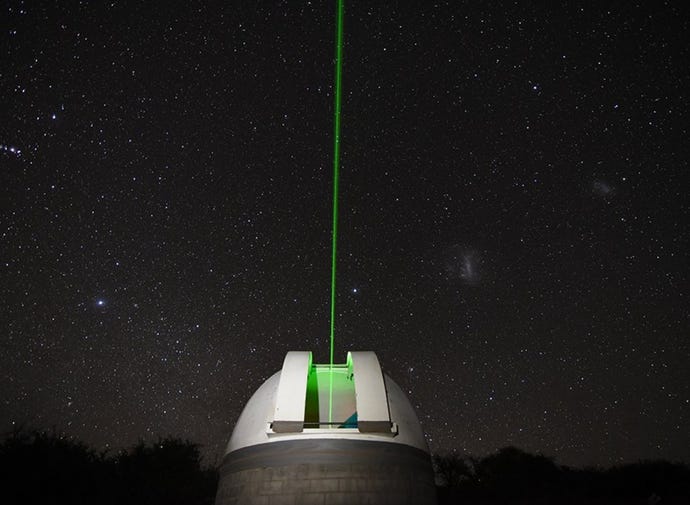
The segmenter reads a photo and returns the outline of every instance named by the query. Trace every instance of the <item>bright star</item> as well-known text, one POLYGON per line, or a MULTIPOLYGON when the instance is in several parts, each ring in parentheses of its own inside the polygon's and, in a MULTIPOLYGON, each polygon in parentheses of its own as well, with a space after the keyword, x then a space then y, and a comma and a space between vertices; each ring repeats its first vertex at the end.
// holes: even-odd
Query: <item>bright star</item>
POLYGON ((21 156, 22 151, 18 148, 14 146, 5 144, 0 144, 0 151, 8 152, 18 157, 21 156))

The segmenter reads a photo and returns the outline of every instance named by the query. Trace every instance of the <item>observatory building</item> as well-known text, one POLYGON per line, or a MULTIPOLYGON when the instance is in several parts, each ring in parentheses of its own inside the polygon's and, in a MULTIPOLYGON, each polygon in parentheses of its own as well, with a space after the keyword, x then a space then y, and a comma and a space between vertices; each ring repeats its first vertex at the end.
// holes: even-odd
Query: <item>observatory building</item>
POLYGON ((381 369, 374 352, 348 352, 346 363, 332 366, 312 363, 312 352, 287 352, 281 371, 272 376, 254 393, 237 421, 222 462, 216 505, 255 505, 404 504, 425 505, 437 503, 429 450, 414 411, 402 390, 381 369))

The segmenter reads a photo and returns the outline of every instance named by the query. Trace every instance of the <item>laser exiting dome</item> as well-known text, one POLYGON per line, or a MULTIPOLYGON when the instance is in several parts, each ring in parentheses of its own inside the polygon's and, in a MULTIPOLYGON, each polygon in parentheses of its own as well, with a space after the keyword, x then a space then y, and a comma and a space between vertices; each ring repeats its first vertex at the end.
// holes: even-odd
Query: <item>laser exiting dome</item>
POLYGON ((293 351, 286 354, 282 370, 269 378, 252 396, 239 418, 227 447, 220 470, 221 476, 215 505, 244 504, 302 504, 315 503, 417 504, 422 505, 435 503, 435 487, 428 448, 414 410, 403 392, 391 378, 383 374, 374 352, 349 352, 346 364, 330 365, 313 364, 311 351, 293 351))

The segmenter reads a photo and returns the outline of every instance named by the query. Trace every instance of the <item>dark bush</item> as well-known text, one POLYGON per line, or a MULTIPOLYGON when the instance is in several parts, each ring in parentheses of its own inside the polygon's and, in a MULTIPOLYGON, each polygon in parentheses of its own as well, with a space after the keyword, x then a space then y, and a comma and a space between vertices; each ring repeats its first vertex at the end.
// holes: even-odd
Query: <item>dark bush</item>
POLYGON ((461 457, 456 454, 434 456, 434 465, 437 477, 439 505, 452 504, 544 504, 557 503, 561 505, 636 505, 677 505, 690 503, 690 469, 687 465, 662 461, 648 461, 606 469, 574 469, 556 465, 552 459, 541 455, 533 455, 510 446, 483 458, 461 457))
POLYGON ((19 430, 8 435, 0 446, 0 472, 3 484, 2 504, 15 505, 39 504, 100 505, 118 504, 145 505, 211 505, 214 500, 217 483, 216 470, 202 468, 199 447, 193 443, 172 438, 163 439, 153 444, 140 443, 130 451, 113 456, 97 453, 80 442, 55 433, 19 430))

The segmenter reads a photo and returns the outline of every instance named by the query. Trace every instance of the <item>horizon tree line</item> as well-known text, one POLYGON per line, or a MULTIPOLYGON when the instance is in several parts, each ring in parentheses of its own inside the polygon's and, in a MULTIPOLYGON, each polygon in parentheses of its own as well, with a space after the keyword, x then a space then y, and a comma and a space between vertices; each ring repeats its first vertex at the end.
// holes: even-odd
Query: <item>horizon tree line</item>
MULTIPOLYGON (((3 483, 0 502, 11 504, 45 503, 79 505, 83 504, 210 505, 214 503, 219 471, 213 466, 204 465, 199 444, 169 436, 154 442, 140 442, 128 450, 98 451, 78 440, 59 433, 19 428, 3 435, 0 441, 0 473, 3 483)), ((506 447, 481 458, 451 452, 433 455, 439 505, 458 504, 600 504, 680 505, 690 503, 690 466, 684 463, 660 460, 639 462, 605 468, 574 468, 556 464, 552 458, 539 454, 531 454, 514 447, 506 447)))

